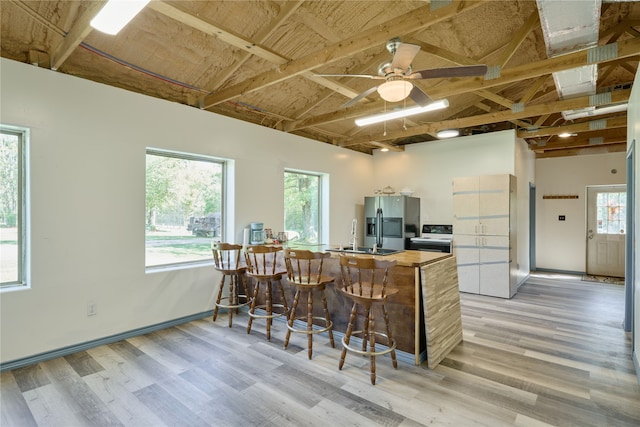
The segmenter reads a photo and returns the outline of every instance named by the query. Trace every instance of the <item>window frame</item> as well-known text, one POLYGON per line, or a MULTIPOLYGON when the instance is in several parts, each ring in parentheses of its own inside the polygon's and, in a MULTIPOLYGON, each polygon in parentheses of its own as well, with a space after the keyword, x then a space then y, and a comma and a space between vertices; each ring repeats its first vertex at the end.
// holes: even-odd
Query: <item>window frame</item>
POLYGON ((0 124, 0 133, 14 135, 18 137, 18 142, 17 165, 18 169, 17 178, 17 204, 16 221, 18 254, 17 259, 17 279, 14 281, 0 282, 0 291, 23 289, 29 287, 30 267, 29 258, 30 254, 29 237, 29 172, 29 159, 28 159, 30 135, 30 129, 22 127, 0 124))
MULTIPOLYGON (((146 147, 145 152, 145 206, 146 206, 147 184, 147 173, 146 160, 148 155, 158 156, 184 160, 214 163, 221 166, 220 199, 220 239, 225 235, 228 223, 227 212, 227 203, 228 193, 227 188, 228 160, 214 156, 176 151, 150 147, 146 147)), ((161 264, 147 265, 146 215, 146 207, 145 208, 144 232, 145 234, 145 271, 149 273, 160 271, 184 269, 187 268, 195 268, 214 263, 212 258, 179 262, 173 262, 161 264)))
MULTIPOLYGON (((285 176, 288 173, 300 175, 305 175, 315 177, 317 180, 317 238, 317 242, 313 243, 301 240, 301 243, 306 244, 319 244, 325 239, 324 230, 324 219, 326 214, 325 209, 325 192, 327 176, 325 173, 288 168, 285 168, 283 172, 283 182, 286 181, 285 176)), ((286 206, 283 206, 284 215, 283 224, 285 231, 293 231, 291 230, 287 230, 286 221, 286 206)))

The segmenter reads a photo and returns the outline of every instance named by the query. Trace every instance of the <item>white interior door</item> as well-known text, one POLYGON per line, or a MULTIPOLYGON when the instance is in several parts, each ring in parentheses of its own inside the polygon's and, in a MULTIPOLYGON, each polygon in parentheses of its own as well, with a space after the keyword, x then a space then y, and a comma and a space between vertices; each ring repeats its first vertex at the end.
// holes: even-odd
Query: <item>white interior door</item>
POLYGON ((587 273, 593 275, 624 277, 625 273, 625 247, 626 225, 626 185, 617 185, 615 186, 595 186, 587 188, 587 273))

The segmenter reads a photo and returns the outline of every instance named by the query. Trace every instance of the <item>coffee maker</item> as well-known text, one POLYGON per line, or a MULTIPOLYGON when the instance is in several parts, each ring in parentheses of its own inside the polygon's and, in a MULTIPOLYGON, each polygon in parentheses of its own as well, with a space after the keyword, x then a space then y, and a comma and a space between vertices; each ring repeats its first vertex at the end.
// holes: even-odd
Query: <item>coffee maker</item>
POLYGON ((264 244, 264 224, 260 222, 254 222, 250 224, 250 244, 254 245, 257 244, 264 244))

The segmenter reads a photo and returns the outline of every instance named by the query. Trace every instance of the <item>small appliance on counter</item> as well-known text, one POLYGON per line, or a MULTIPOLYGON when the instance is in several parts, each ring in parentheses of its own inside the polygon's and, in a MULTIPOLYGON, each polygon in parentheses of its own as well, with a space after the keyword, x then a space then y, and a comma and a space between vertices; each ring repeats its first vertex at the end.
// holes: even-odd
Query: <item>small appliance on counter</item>
POLYGON ((264 244, 265 236, 264 228, 264 224, 260 222, 254 222, 250 224, 250 244, 254 245, 259 244, 264 244))

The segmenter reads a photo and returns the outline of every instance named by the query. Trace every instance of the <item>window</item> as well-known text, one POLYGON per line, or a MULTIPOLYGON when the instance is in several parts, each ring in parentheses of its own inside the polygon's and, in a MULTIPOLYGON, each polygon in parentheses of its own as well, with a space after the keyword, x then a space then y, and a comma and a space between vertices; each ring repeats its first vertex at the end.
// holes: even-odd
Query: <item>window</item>
POLYGON ((626 192, 602 192, 597 194, 597 230, 598 234, 625 234, 626 222, 626 192))
POLYGON ((5 126, 0 126, 0 286, 4 287, 20 285, 26 285, 26 261, 27 257, 26 216, 27 212, 26 207, 27 197, 26 168, 27 160, 26 156, 28 135, 27 130, 5 126))
POLYGON ((189 263, 212 260, 211 241, 222 236, 224 220, 222 213, 224 198, 223 190, 224 162, 208 157, 148 149, 146 157, 146 206, 145 217, 146 267, 153 267, 189 263))
POLYGON ((290 240, 297 240, 304 243, 318 243, 320 232, 320 208, 321 176, 307 173, 289 171, 285 171, 284 176, 284 195, 285 229, 290 240))

